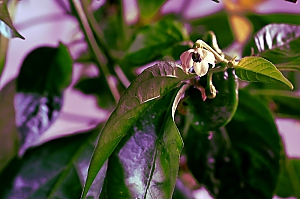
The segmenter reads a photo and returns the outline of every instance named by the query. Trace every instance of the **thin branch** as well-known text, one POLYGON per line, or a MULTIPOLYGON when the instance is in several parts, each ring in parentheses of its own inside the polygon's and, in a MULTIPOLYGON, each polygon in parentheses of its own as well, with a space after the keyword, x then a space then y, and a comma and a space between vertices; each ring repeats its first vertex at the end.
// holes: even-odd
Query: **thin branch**
POLYGON ((102 72, 105 77, 107 83, 109 87, 116 102, 118 102, 120 95, 117 89, 113 76, 110 74, 108 69, 106 65, 101 62, 100 57, 102 57, 102 54, 98 46, 95 38, 94 37, 93 32, 89 24, 89 22, 87 18, 81 3, 80 0, 71 0, 77 12, 83 27, 83 30, 86 36, 86 38, 95 56, 96 61, 99 68, 102 72))

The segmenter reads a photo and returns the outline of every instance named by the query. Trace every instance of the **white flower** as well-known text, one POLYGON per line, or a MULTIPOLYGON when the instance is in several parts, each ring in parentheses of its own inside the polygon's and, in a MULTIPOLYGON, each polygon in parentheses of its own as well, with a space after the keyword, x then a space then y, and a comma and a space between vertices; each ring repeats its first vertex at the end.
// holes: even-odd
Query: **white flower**
POLYGON ((206 75, 208 71, 209 67, 210 64, 212 68, 215 67, 215 57, 213 53, 205 49, 201 48, 197 48, 195 49, 191 49, 181 54, 180 59, 181 60, 183 69, 186 73, 194 71, 199 77, 206 75))

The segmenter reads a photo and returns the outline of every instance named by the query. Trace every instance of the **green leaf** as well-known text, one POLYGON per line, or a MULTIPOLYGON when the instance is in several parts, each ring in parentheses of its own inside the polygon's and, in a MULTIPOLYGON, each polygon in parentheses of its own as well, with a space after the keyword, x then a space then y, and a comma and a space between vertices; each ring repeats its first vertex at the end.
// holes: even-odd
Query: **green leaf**
POLYGON ((236 198, 243 198, 247 199, 258 198, 272 198, 279 173, 279 166, 282 148, 279 134, 278 134, 274 120, 270 112, 262 102, 243 90, 239 90, 239 105, 235 115, 228 125, 212 133, 200 132, 195 131, 191 127, 185 142, 188 167, 199 182, 205 186, 214 197, 219 199, 236 198))
POLYGON ((276 190, 276 195, 285 198, 289 197, 294 196, 297 198, 300 198, 300 193, 299 189, 300 185, 300 160, 298 159, 286 159, 282 168, 282 170, 279 176, 279 177, 276 190))
POLYGON ((0 1, 0 34, 4 35, 7 38, 20 37, 18 38, 25 39, 21 34, 19 34, 15 27, 14 28, 13 23, 11 19, 10 15, 8 11, 7 4, 7 0, 2 0, 4 1, 0 1))
POLYGON ((281 70, 282 71, 300 71, 300 57, 297 58, 291 61, 286 63, 276 64, 277 69, 281 70))
POLYGON ((20 145, 19 155, 21 156, 26 150, 28 148, 36 144, 36 142, 41 134, 46 131, 58 116, 63 102, 63 90, 71 83, 72 69, 72 60, 66 46, 60 44, 57 48, 49 47, 41 47, 31 52, 25 59, 22 65, 17 81, 17 93, 15 96, 16 122, 20 135, 20 145))
MULTIPOLYGON (((97 136, 98 129, 91 133, 85 133, 50 141, 39 147, 28 150, 22 159, 16 158, 12 161, 0 175, 0 198, 67 198, 79 198, 82 190, 82 187, 87 175, 87 170, 94 147, 97 136)), ((98 173, 103 176, 97 176, 97 189, 93 187, 88 195, 97 199, 99 195, 99 189, 102 185, 105 174, 105 170, 98 173)))
POLYGON ((147 1, 149 0, 138 0, 138 3, 140 11, 140 16, 143 18, 150 18, 154 16, 154 14, 158 12, 158 11, 165 1, 166 0, 147 1))
POLYGON ((228 46, 234 41, 234 37, 233 34, 229 20, 228 12, 222 10, 213 14, 209 15, 199 18, 191 20, 191 31, 190 36, 192 41, 196 41, 198 39, 203 38, 208 31, 213 31, 216 35, 218 42, 219 45, 221 49, 225 49, 228 46), (217 21, 218 23, 215 22, 217 21))
POLYGON ((177 45, 181 42, 187 40, 188 36, 186 30, 182 24, 172 19, 164 19, 152 25, 150 25, 142 29, 137 33, 136 37, 129 48, 123 61, 122 60, 123 64, 132 65, 141 65, 149 63, 149 62, 157 60, 157 58, 161 57, 167 49, 170 49, 177 45))
POLYGON ((263 58, 259 57, 244 57, 235 67, 237 76, 241 79, 247 81, 255 82, 270 83, 278 82, 283 83, 288 86, 293 90, 293 86, 291 82, 283 76, 283 74, 269 61, 263 58))
POLYGON ((17 128, 15 122, 15 111, 13 102, 15 93, 15 80, 13 80, 7 84, 0 92, 0 173, 5 166, 17 155, 18 147, 18 135, 17 128))
POLYGON ((106 186, 105 197, 110 198, 171 198, 176 182, 179 166, 179 159, 183 144, 178 130, 172 118, 172 102, 178 90, 174 89, 148 109, 142 113, 140 117, 133 125, 112 154, 109 159, 106 177, 106 186))
POLYGON ((299 108, 300 100, 300 95, 295 92, 290 91, 276 90, 264 89, 261 89, 257 90, 252 90, 250 91, 252 94, 260 96, 264 98, 270 105, 273 109, 272 111, 277 115, 275 116, 282 117, 295 118, 300 119, 300 106, 299 108))
POLYGON ((127 133, 127 132, 143 113, 143 112, 147 110, 162 97, 175 88, 180 84, 180 82, 189 78, 182 70, 180 66, 172 62, 160 62, 142 72, 132 83, 122 95, 116 108, 108 120, 101 134, 89 168, 89 172, 83 193, 82 198, 84 198, 98 172, 104 163, 108 158, 122 139, 127 133))
POLYGON ((296 25, 282 24, 269 24, 263 28, 256 34, 254 38, 256 46, 258 52, 258 56, 261 56, 271 61, 276 64, 277 63, 281 63, 285 62, 290 61, 296 58, 300 55, 299 51, 300 49, 300 26, 296 25))
POLYGON ((18 92, 31 93, 37 93, 43 95, 48 94, 53 95, 57 94, 61 94, 66 87, 71 83, 72 73, 72 59, 68 50, 66 46, 60 43, 58 47, 50 47, 46 46, 40 47, 30 52, 24 60, 21 67, 19 75, 17 81, 17 88, 18 92))

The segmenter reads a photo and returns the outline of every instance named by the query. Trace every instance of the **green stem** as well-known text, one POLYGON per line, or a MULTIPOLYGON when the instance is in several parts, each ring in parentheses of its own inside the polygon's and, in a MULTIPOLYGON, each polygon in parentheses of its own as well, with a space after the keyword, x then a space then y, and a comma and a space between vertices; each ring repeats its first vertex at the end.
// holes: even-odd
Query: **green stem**
POLYGON ((78 14, 81 23, 83 27, 83 30, 85 34, 89 44, 95 56, 96 61, 99 68, 105 77, 106 81, 115 100, 115 102, 118 102, 120 95, 117 89, 116 83, 114 81, 114 77, 110 74, 108 69, 106 65, 102 63, 101 59, 99 59, 103 56, 98 46, 95 38, 94 37, 93 32, 89 24, 89 22, 86 16, 80 0, 71 0, 78 14))
POLYGON ((198 40, 195 42, 195 46, 199 48, 205 47, 203 48, 205 48, 214 54, 214 55, 218 61, 219 62, 223 62, 228 63, 229 61, 218 53, 212 48, 202 40, 198 40))
POLYGON ((108 60, 109 63, 113 63, 114 62, 109 50, 109 49, 103 41, 104 35, 103 35, 100 27, 94 16, 92 11, 90 9, 89 11, 89 6, 87 1, 81 1, 82 3, 82 7, 88 22, 90 23, 90 26, 93 32, 97 37, 97 41, 99 45, 99 48, 102 48, 102 51, 104 55, 105 55, 108 60))

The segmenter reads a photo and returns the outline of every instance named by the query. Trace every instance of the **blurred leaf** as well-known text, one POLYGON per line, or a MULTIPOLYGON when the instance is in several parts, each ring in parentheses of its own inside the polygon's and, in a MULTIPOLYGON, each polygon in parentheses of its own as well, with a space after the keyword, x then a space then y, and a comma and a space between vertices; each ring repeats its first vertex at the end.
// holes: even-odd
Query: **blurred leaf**
POLYGON ((300 26, 295 25, 283 24, 269 24, 263 28, 256 34, 254 39, 258 53, 258 55, 263 57, 271 61, 276 64, 277 63, 281 63, 290 61, 296 58, 300 55, 299 51, 300 47, 300 26))
POLYGON ((47 130, 53 123, 58 117, 63 103, 63 95, 55 96, 43 96, 38 94, 30 93, 17 93, 14 98, 14 104, 16 112, 15 120, 18 130, 20 137, 20 143, 19 156, 22 156, 28 148, 35 145, 38 140, 39 136, 47 130))
POLYGON ((277 82, 283 83, 290 87, 293 90, 293 86, 289 80, 285 78, 279 70, 270 62, 260 57, 245 57, 237 64, 239 65, 235 66, 237 76, 243 80, 248 81, 255 82, 270 83, 277 82))
MULTIPOLYGON (((97 136, 97 130, 93 133, 85 133, 50 141, 39 147, 28 150, 24 156, 20 159, 16 158, 7 166, 0 176, 0 197, 9 199, 22 198, 79 198, 82 190, 82 187, 87 175, 87 170, 97 136)), ((97 177, 98 184, 96 189, 89 193, 89 196, 94 196, 94 198, 98 198, 99 193, 97 193, 102 185, 105 172, 98 172, 103 176, 97 177)))
POLYGON ((40 135, 55 121, 59 114, 63 101, 63 90, 71 83, 72 69, 72 60, 66 46, 60 44, 57 48, 49 47, 41 47, 34 50, 27 56, 23 62, 17 81, 17 93, 15 97, 16 123, 21 137, 19 155, 23 155, 27 148, 34 145, 40 135))
POLYGON ((278 133, 272 116, 270 112, 261 101, 242 90, 239 90, 239 105, 234 117, 226 127, 216 131, 211 134, 203 132, 197 132, 190 128, 185 144, 188 166, 197 180, 207 188, 214 197, 219 199, 238 198, 272 198, 279 173, 280 154, 282 149, 280 137, 278 133))
MULTIPOLYGON (((106 185, 105 198, 171 198, 174 189, 179 167, 179 160, 180 154, 183 144, 178 130, 172 118, 171 109, 172 111, 172 102, 178 90, 174 89, 156 103, 143 112, 140 117, 128 131, 126 135, 109 158, 106 179, 106 185)), ((104 193, 100 195, 103 197, 104 193)))
POLYGON ((280 64, 276 64, 277 69, 281 70, 282 71, 300 71, 300 57, 296 58, 295 60, 285 63, 280 64))
POLYGON ((229 20, 228 13, 223 10, 222 11, 203 17, 195 19, 196 20, 191 20, 191 31, 190 36, 192 41, 195 41, 203 37, 207 31, 213 31, 216 35, 220 48, 223 49, 228 46, 232 43, 234 39, 233 32, 232 32, 229 20), (217 21, 218 23, 215 22, 217 21))
POLYGON ((0 34, 4 35, 7 38, 20 37, 18 38, 25 39, 22 35, 18 33, 18 32, 13 25, 13 23, 10 17, 7 6, 7 0, 4 0, 0 1, 0 34))
POLYGON ((177 45, 181 42, 187 40, 188 37, 187 32, 183 25, 180 23, 171 19, 164 19, 152 25, 150 25, 142 29, 138 32, 136 37, 130 47, 123 61, 123 64, 126 63, 129 65, 143 65, 152 61, 154 61, 158 58, 162 56, 167 49, 170 49, 177 45))
POLYGON ((177 179, 176 184, 172 198, 173 199, 194 199, 193 195, 192 190, 188 189, 183 183, 180 179, 177 179))
POLYGON ((140 16, 143 18, 149 18, 153 17, 155 13, 157 13, 161 6, 164 4, 165 0, 158 0, 154 1, 144 0, 138 0, 138 3, 140 11, 140 16))
POLYGON ((300 184, 300 160, 298 159, 286 159, 279 177, 276 190, 276 195, 285 198, 289 197, 294 196, 297 198, 300 198, 300 188, 299 190, 300 184))
MULTIPOLYGON (((252 31, 252 25, 250 21, 245 17, 241 15, 237 14, 231 14, 229 17, 229 22, 230 20, 231 27, 235 36, 235 40, 239 43, 242 44, 246 43, 249 38, 250 38, 252 31), (242 27, 244 28, 241 28, 242 27)), ((247 2, 251 2, 253 1, 249 1, 247 2)))
POLYGON ((300 120, 300 106, 299 108, 300 100, 300 95, 295 92, 289 91, 275 90, 261 89, 259 90, 252 90, 250 91, 252 94, 261 96, 265 98, 268 102, 272 108, 272 112, 273 111, 280 117, 290 117, 299 118, 300 120))
POLYGON ((103 108, 110 108, 115 106, 114 99, 111 93, 108 89, 108 88, 104 86, 106 81, 103 76, 92 78, 83 78, 73 87, 83 92, 85 94, 91 94, 96 96, 98 100, 98 105, 103 108))
POLYGON ((72 73, 72 59, 70 55, 66 46, 60 43, 58 47, 50 47, 46 46, 38 48, 29 53, 23 62, 17 81, 17 91, 27 93, 37 93, 43 95, 47 94, 54 95, 61 94, 66 87, 71 83, 72 73))
POLYGON ((122 95, 116 108, 108 120, 101 134, 89 168, 89 172, 82 197, 84 198, 98 172, 104 163, 115 149, 118 144, 127 133, 131 126, 138 120, 140 116, 154 104, 160 101, 161 98, 179 85, 181 81, 191 78, 183 72, 180 66, 172 62, 160 62, 142 72, 132 83, 122 95))
POLYGON ((15 80, 13 80, 7 84, 0 92, 0 174, 2 170, 10 161, 12 159, 17 155, 18 149, 18 139, 17 128, 15 122, 15 111, 13 102, 14 98, 15 90, 15 80))

